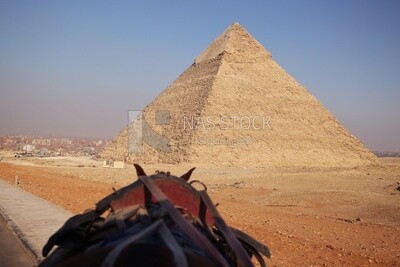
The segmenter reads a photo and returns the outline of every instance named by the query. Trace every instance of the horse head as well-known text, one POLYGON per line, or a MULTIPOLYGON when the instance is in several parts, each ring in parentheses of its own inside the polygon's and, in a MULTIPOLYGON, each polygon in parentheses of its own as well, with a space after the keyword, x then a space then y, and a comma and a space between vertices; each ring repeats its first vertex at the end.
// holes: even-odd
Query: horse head
MULTIPOLYGON (((147 176, 145 172, 142 167, 138 164, 134 164, 138 178, 140 176, 147 176)), ((186 181, 190 181, 189 180, 193 172, 196 168, 194 167, 189 170, 189 171, 179 177, 186 181)), ((166 174, 168 177, 170 174, 170 172, 156 171, 158 175, 159 174, 166 174)))

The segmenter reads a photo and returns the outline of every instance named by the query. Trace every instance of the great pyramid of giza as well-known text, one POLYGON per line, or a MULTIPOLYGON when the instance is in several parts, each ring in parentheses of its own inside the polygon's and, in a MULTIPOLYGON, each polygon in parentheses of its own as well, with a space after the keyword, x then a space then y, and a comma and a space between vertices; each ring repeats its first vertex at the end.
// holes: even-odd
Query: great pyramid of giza
POLYGON ((145 124, 142 141, 138 143, 141 147, 139 151, 128 153, 129 131, 125 129, 106 147, 102 154, 102 158, 142 163, 174 163, 213 164, 231 166, 298 167, 347 167, 377 164, 378 160, 361 142, 344 128, 340 123, 321 103, 274 61, 270 53, 238 23, 233 23, 208 47, 195 59, 194 63, 142 111, 142 117, 145 124), (168 143, 161 146, 153 139, 161 138, 168 143))

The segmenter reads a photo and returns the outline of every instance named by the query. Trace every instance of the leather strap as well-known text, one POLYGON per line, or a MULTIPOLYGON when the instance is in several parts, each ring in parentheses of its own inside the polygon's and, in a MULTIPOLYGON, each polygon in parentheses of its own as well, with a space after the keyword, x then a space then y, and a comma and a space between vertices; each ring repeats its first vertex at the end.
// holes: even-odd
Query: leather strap
POLYGON ((201 194, 202 199, 214 218, 217 227, 224 237, 237 257, 239 261, 243 267, 252 267, 254 266, 248 254, 243 247, 235 235, 227 225, 218 212, 208 195, 205 191, 200 191, 200 196, 201 194))
POLYGON ((167 226, 166 226, 164 222, 160 227, 158 231, 161 237, 164 242, 168 247, 172 253, 174 258, 174 262, 176 267, 189 267, 187 259, 183 250, 172 234, 167 226))
POLYGON ((219 253, 215 249, 215 248, 207 238, 203 235, 191 224, 183 217, 165 195, 153 181, 150 177, 146 176, 139 176, 138 178, 146 187, 156 199, 158 203, 162 206, 183 232, 191 238, 209 254, 222 266, 228 267, 229 265, 224 257, 219 253))
POLYGON ((129 237, 129 238, 125 240, 114 248, 107 256, 102 263, 101 267, 112 267, 119 257, 121 253, 125 248, 131 244, 136 242, 148 236, 158 229, 162 223, 162 219, 159 219, 138 233, 129 237))
POLYGON ((253 238, 240 230, 237 229, 233 227, 230 227, 230 228, 234 233, 239 240, 240 241, 243 243, 247 244, 252 247, 257 251, 259 252, 268 258, 271 258, 271 254, 269 248, 263 244, 253 238))

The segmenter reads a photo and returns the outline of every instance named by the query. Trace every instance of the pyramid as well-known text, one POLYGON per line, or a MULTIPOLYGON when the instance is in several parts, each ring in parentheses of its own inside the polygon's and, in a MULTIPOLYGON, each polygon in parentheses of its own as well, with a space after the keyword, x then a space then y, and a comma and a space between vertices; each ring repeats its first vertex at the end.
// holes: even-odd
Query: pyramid
POLYGON ((144 124, 140 142, 134 143, 141 148, 132 152, 129 148, 133 139, 128 128, 123 129, 119 134, 102 152, 102 158, 152 164, 161 163, 176 164, 180 163, 203 164, 211 164, 227 166, 290 167, 349 167, 378 164, 378 159, 355 137, 309 92, 276 63, 270 53, 238 23, 233 23, 197 57, 192 65, 147 106, 143 110, 141 116, 144 124))

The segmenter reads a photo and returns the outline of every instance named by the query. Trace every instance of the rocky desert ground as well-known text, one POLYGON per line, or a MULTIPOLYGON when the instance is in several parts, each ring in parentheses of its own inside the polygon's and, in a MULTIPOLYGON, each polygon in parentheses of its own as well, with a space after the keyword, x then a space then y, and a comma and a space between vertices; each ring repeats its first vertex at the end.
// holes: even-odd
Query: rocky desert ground
MULTIPOLYGON (((204 182, 208 187, 209 194, 228 224, 243 230, 269 246, 272 252, 272 258, 267 260, 268 266, 400 266, 400 158, 380 158, 381 166, 374 167, 330 169, 238 168, 230 167, 198 166, 191 178, 204 182)), ((93 206, 102 197, 112 192, 112 187, 117 189, 136 180, 136 175, 133 166, 127 166, 123 169, 102 168, 102 163, 88 158, 65 157, 47 158, 13 158, 11 154, 1 154, 0 177, 1 178, 74 213, 79 213, 93 206)), ((160 170, 169 171, 173 174, 180 175, 187 171, 193 165, 142 165, 148 174, 160 170)))

